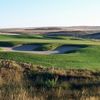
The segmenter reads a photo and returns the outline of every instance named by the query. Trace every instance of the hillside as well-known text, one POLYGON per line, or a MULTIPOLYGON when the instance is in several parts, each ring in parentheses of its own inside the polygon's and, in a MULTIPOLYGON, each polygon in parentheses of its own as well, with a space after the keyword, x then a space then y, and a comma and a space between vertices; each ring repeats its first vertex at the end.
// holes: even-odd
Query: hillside
POLYGON ((85 27, 63 27, 35 28, 31 28, 1 29, 0 38, 0 100, 66 100, 66 98, 69 100, 99 100, 100 98, 100 34, 99 27, 95 27, 91 29, 93 27, 88 27, 88 29, 85 25, 85 27))
POLYGON ((79 31, 82 32, 80 31, 85 32, 93 32, 91 31, 96 32, 100 31, 100 26, 73 26, 71 27, 40 27, 34 28, 30 27, 26 28, 28 27, 24 28, 8 28, 0 29, 0 32, 9 32, 18 33, 16 32, 21 33, 42 33, 53 32, 57 32, 62 31, 66 32, 69 31, 67 32, 71 31, 69 32, 73 31, 71 32, 75 31, 79 31))
POLYGON ((100 73, 99 71, 85 70, 80 69, 76 70, 72 69, 67 70, 55 68, 47 68, 30 64, 26 63, 18 63, 14 61, 8 60, 0 60, 0 100, 67 100, 64 98, 67 98, 69 100, 92 100, 90 99, 94 98, 94 100, 99 100, 99 96, 97 96, 100 92, 100 73), (93 91, 95 92, 92 92, 93 91))
POLYGON ((100 26, 74 26, 72 27, 45 27, 31 28, 12 28, 4 29, 0 29, 0 34, 44 34, 50 36, 71 36, 83 38, 99 39, 100 39, 100 26))

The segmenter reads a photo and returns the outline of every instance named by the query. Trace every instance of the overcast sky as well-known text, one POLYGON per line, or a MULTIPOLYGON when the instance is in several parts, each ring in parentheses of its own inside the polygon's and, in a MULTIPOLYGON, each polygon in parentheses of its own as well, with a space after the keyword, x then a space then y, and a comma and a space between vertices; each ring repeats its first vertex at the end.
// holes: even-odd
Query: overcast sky
POLYGON ((89 25, 94 26, 92 25, 99 26, 100 26, 100 0, 0 0, 0 28, 5 27, 34 27, 51 26, 74 26, 85 25, 89 25))

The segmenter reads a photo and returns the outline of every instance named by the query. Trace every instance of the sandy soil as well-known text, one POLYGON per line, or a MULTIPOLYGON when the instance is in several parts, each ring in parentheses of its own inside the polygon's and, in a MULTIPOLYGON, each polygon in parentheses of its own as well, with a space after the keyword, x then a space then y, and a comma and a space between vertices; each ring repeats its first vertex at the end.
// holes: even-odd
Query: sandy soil
POLYGON ((18 45, 20 46, 13 47, 12 50, 21 51, 32 51, 40 46, 41 45, 18 45))
POLYGON ((79 49, 81 47, 77 46, 69 46, 71 45, 67 46, 63 46, 59 47, 56 49, 52 51, 35 51, 33 50, 39 47, 39 45, 19 45, 21 46, 12 47, 14 48, 8 47, 1 47, 3 50, 4 51, 19 52, 24 52, 29 53, 42 54, 65 54, 63 53, 67 52, 79 49))

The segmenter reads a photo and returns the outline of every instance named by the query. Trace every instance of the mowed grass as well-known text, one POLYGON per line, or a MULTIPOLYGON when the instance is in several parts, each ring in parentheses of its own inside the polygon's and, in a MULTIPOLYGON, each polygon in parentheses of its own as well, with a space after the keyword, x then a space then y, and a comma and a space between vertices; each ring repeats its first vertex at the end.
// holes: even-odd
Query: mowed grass
POLYGON ((73 51, 72 53, 62 54, 56 55, 58 54, 50 55, 46 55, 32 54, 28 53, 30 54, 25 53, 13 52, 0 52, 0 59, 8 59, 13 60, 19 62, 31 63, 34 64, 47 67, 57 67, 71 69, 71 68, 74 69, 87 69, 100 70, 100 46, 88 46, 88 47, 81 49, 77 51, 73 51))
POLYGON ((59 44, 78 45, 85 45, 89 47, 82 48, 79 50, 64 54, 59 54, 47 55, 33 54, 29 53, 13 52, 6 52, 0 51, 0 59, 7 59, 14 60, 18 62, 21 62, 30 63, 42 66, 49 67, 58 67, 71 69, 70 68, 76 69, 75 68, 95 69, 99 70, 100 68, 100 41, 98 40, 79 39, 76 39, 71 37, 67 37, 63 39, 49 38, 51 39, 44 37, 46 36, 40 35, 19 35, 15 36, 4 35, 0 35, 0 46, 4 46, 2 45, 9 46, 14 46, 20 44, 37 43, 45 43, 50 45, 45 45, 44 45, 43 49, 51 49, 56 47, 55 44, 59 44), (52 44, 54 45, 51 46, 51 44, 52 44))
POLYGON ((100 41, 99 40, 95 40, 83 39, 76 39, 73 37, 67 37, 66 35, 66 39, 61 39, 51 38, 47 38, 43 35, 10 35, 12 36, 6 35, 0 35, 0 42, 8 42, 16 44, 16 43, 20 44, 19 43, 23 44, 24 43, 54 43, 69 44, 81 44, 85 45, 83 44, 90 45, 100 45, 100 41))

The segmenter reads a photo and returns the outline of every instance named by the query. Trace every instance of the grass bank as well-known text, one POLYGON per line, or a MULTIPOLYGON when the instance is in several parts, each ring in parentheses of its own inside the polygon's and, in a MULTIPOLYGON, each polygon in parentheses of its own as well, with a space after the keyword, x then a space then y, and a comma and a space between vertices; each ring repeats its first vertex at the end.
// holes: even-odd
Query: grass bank
POLYGON ((99 94, 100 88, 100 73, 99 71, 85 70, 87 69, 83 70, 79 69, 80 70, 75 70, 69 69, 65 70, 61 68, 46 68, 39 66, 34 65, 25 63, 16 63, 15 61, 7 60, 0 60, 0 100, 62 100, 60 99, 65 100, 66 98, 70 100, 70 99, 75 100, 73 99, 80 100, 90 99, 94 98, 95 100, 99 100, 100 98, 99 94))
POLYGON ((58 54, 48 55, 32 54, 28 53, 27 55, 27 53, 11 52, 5 52, 1 51, 0 54, 0 59, 8 59, 13 60, 19 62, 23 62, 30 63, 38 65, 40 65, 48 67, 58 67, 70 69, 70 68, 75 69, 89 69, 100 70, 100 46, 88 46, 88 47, 80 49, 80 50, 73 51, 65 54, 61 54, 57 55, 58 54))

